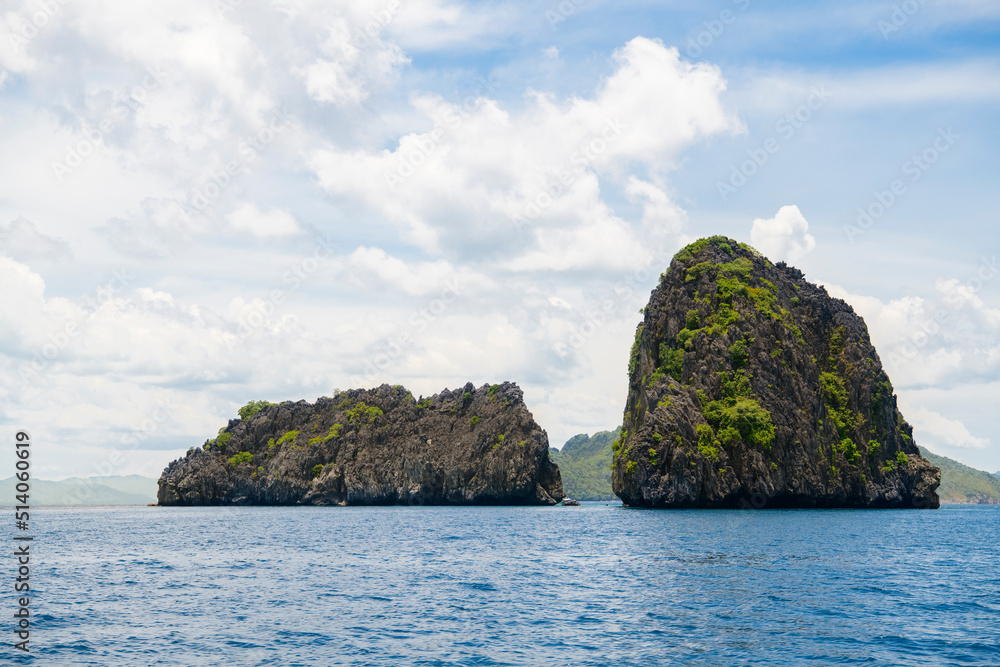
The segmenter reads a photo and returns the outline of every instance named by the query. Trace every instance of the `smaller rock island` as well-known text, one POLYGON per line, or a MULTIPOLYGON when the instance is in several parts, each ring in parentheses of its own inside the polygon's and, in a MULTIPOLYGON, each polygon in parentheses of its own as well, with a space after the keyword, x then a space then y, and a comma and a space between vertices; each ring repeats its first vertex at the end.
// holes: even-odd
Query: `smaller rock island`
POLYGON ((549 457, 548 439, 525 405, 519 386, 506 382, 476 388, 472 385, 417 400, 401 385, 343 391, 310 404, 305 401, 271 404, 264 401, 250 402, 215 438, 168 465, 159 479, 159 505, 424 505, 554 505, 564 498, 559 468, 549 457))

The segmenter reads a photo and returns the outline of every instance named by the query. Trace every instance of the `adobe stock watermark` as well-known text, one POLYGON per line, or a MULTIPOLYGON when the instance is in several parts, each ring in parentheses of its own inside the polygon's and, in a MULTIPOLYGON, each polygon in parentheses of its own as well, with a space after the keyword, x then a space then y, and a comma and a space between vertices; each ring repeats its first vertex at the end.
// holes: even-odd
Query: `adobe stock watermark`
POLYGON ((910 185, 918 182, 956 142, 961 137, 949 127, 944 129, 938 128, 936 138, 923 150, 912 155, 903 162, 900 169, 904 177, 893 180, 885 190, 877 190, 873 192, 873 199, 867 206, 858 208, 858 216, 854 224, 846 224, 843 228, 848 241, 853 244, 876 224, 909 190, 910 185))
MULTIPOLYGON (((692 60, 699 57, 725 32, 726 28, 736 22, 738 14, 728 8, 720 11, 717 17, 703 21, 703 28, 694 36, 689 39, 685 51, 686 55, 692 60)), ((750 6, 750 0, 730 0, 739 12, 745 11, 750 6)))
POLYGON ((647 281, 656 274, 655 266, 667 267, 673 257, 662 248, 649 252, 642 264, 631 273, 623 275, 608 294, 599 299, 596 307, 586 309, 582 315, 583 321, 575 327, 570 335, 567 343, 559 343, 554 347, 560 356, 566 356, 570 349, 579 350, 600 330, 613 320, 615 314, 619 312, 624 302, 642 300, 644 294, 648 295, 647 281))
POLYGON ((202 186, 191 189, 180 206, 186 215, 205 213, 212 203, 220 197, 233 183, 238 176, 265 151, 279 135, 291 126, 291 117, 279 110, 268 121, 262 129, 241 139, 237 147, 237 155, 228 160, 221 168, 210 170, 202 186))
POLYGON ((36 3, 37 9, 31 13, 28 20, 22 22, 18 32, 12 32, 7 36, 12 49, 23 53, 26 49, 28 43, 49 26, 58 17, 62 14, 62 7, 69 4, 69 0, 40 0, 36 3))
MULTIPOLYGON (((41 374, 47 371, 69 345, 80 333, 80 323, 76 320, 70 320, 61 329, 50 334, 42 345, 34 350, 32 360, 21 364, 18 371, 18 378, 22 386, 27 386, 41 374)), ((92 315, 103 305, 110 302, 134 280, 134 276, 130 275, 127 270, 113 271, 113 278, 105 285, 98 288, 93 296, 88 294, 82 298, 84 311, 88 315, 92 315)))
POLYGON ((350 42, 342 44, 342 51, 349 57, 353 55, 351 49, 358 50, 366 49, 376 43, 380 38, 382 33, 405 8, 405 3, 400 0, 389 0, 383 8, 370 11, 370 18, 363 26, 355 28, 351 33, 350 42))
POLYGON ((564 22, 577 13, 581 7, 587 4, 587 0, 562 0, 552 5, 545 13, 545 17, 549 24, 551 29, 555 30, 558 25, 564 22))
MULTIPOLYGON (((283 273, 281 278, 284 288, 276 288, 269 291, 263 299, 253 299, 249 305, 253 307, 246 315, 241 317, 237 325, 236 336, 242 342, 249 338, 254 331, 264 326, 268 320, 286 300, 289 293, 297 290, 318 271, 320 267, 334 257, 340 246, 331 235, 317 240, 311 254, 297 261, 283 273)), ((236 341, 230 339, 228 346, 231 351, 236 348, 236 341)))
POLYGON ((535 220, 572 186, 580 178, 580 171, 592 165, 622 134, 629 127, 618 118, 606 122, 598 136, 579 146, 569 159, 569 165, 564 164, 555 169, 552 178, 543 177, 541 184, 541 192, 529 200, 520 213, 516 213, 511 216, 511 222, 518 231, 535 220))
POLYGON ((782 141, 788 141, 824 106, 833 95, 824 84, 812 88, 805 102, 793 110, 786 113, 775 122, 774 127, 780 138, 770 136, 757 148, 747 150, 747 159, 740 163, 731 166, 729 179, 725 181, 717 181, 716 187, 723 202, 749 182, 753 177, 782 147, 782 141))
POLYGON ((158 68, 147 68, 147 74, 139 84, 128 88, 127 93, 95 127, 84 124, 80 130, 83 138, 67 146, 63 161, 53 161, 51 165, 53 173, 59 183, 84 163, 86 158, 93 154, 103 142, 104 137, 113 131, 115 127, 141 108, 152 91, 160 87, 166 74, 163 70, 158 68))
POLYGON ((877 22, 877 26, 884 40, 888 40, 889 36, 903 28, 909 21, 911 17, 915 15, 926 2, 928 0, 905 0, 903 3, 892 5, 892 11, 888 19, 881 19, 877 22))
POLYGON ((431 324, 444 315, 451 306, 462 296, 461 287, 457 278, 446 279, 437 297, 433 299, 425 306, 412 313, 407 322, 407 329, 379 343, 379 351, 366 361, 364 367, 364 375, 355 375, 351 377, 352 387, 360 387, 369 385, 384 372, 402 355, 404 351, 415 343, 419 335, 428 329, 431 324))
MULTIPOLYGON (((950 321, 951 315, 947 308, 937 308, 931 317, 918 324, 915 331, 909 335, 901 345, 888 354, 887 360, 894 370, 915 360, 922 349, 928 346, 933 339, 942 332, 944 326, 950 321)), ((945 303, 953 310, 958 309, 1000 274, 1000 266, 996 253, 990 257, 982 257, 979 265, 970 278, 962 284, 954 286, 944 296, 945 303)))
POLYGON ((404 155, 399 155, 396 169, 385 174, 386 183, 392 191, 415 173, 426 162, 439 146, 450 134, 459 129, 468 118, 482 105, 484 94, 495 92, 499 85, 491 74, 488 78, 480 77, 473 95, 465 97, 460 106, 446 109, 442 116, 443 123, 436 123, 431 131, 420 136, 415 143, 415 147, 404 155))

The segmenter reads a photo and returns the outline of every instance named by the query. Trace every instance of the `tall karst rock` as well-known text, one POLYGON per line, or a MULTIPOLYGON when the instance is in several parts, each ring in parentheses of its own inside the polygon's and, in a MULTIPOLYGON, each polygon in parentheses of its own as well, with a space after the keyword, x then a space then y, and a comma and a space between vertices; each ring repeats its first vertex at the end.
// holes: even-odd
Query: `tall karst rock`
POLYGON ((652 293, 637 331, 629 362, 629 389, 621 439, 615 446, 612 481, 615 493, 629 506, 682 508, 825 507, 937 508, 940 472, 920 455, 863 321, 847 304, 805 280, 799 269, 772 263, 751 247, 721 236, 697 241, 678 253, 652 293))

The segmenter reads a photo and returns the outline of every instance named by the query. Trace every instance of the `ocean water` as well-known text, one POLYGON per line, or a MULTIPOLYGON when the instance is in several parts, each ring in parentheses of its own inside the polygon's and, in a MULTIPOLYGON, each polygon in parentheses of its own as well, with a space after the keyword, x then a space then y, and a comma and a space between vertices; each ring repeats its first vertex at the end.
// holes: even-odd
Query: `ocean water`
MULTIPOLYGON (((648 511, 587 502, 581 508, 492 508, 398 507, 370 508, 120 508, 44 509, 33 511, 31 655, 13 650, 13 593, 4 595, 2 664, 127 666, 270 665, 553 665, 557 666, 704 665, 999 665, 1000 657, 1000 507, 949 506, 937 511, 648 511)), ((9 555, 0 566, 11 573, 15 567, 9 555)))

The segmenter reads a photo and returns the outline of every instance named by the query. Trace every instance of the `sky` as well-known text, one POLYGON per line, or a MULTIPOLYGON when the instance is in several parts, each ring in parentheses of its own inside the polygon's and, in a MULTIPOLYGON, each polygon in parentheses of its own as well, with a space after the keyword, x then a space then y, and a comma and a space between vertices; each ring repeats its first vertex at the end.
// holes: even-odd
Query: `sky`
MULTIPOLYGON (((472 383, 515 381, 551 444, 620 425, 627 389, 627 358, 640 310, 675 251, 696 238, 720 233, 750 243, 774 261, 787 260, 863 315, 919 445, 979 468, 1000 471, 1000 279, 996 156, 1000 149, 1000 4, 986 0, 797 3, 742 0, 694 3, 625 1, 277 0, 7 0, 0 11, 0 432, 10 442, 21 428, 33 435, 33 473, 42 478, 133 473, 157 476, 167 463, 210 438, 250 399, 311 401, 340 389, 400 383, 419 396, 472 383)), ((0 477, 13 473, 12 456, 0 460, 0 477)))

